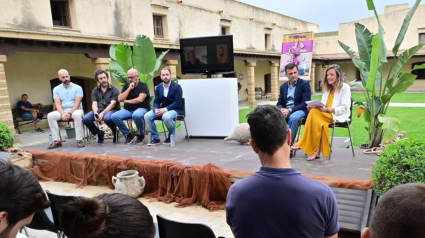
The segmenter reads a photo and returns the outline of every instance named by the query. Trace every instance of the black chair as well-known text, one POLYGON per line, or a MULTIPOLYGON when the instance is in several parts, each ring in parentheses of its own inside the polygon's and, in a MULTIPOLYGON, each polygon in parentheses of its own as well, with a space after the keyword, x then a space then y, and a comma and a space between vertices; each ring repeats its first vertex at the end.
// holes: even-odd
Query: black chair
MULTIPOLYGON (((298 128, 296 137, 294 141, 294 142, 298 142, 299 139, 301 134, 301 126, 305 125, 303 126, 305 126, 306 118, 302 118, 298 123, 298 128)), ((293 152, 295 158, 297 150, 295 150, 293 152)))
POLYGON ((165 218, 160 215, 157 215, 158 226, 159 236, 161 238, 180 238, 184 237, 185 238, 217 238, 211 228, 206 225, 202 224, 196 224, 179 222, 170 220, 165 218))
MULTIPOLYGON (((58 229, 55 226, 55 225, 50 219, 47 215, 45 211, 41 209, 36 211, 31 222, 31 223, 24 227, 25 228, 25 227, 37 230, 46 230, 55 233, 57 233, 58 237, 61 235, 58 233, 58 229)), ((27 236, 29 237, 27 230, 25 229, 24 229, 27 236)))
POLYGON ((46 192, 51 203, 51 209, 55 227, 59 233, 58 237, 65 237, 65 236, 62 230, 61 222, 60 218, 63 207, 67 202, 74 200, 75 196, 67 196, 55 194, 50 192, 51 191, 46 190, 46 192))
MULTIPOLYGON (((186 133, 186 137, 189 143, 190 141, 189 136, 187 128, 187 125, 185 121, 185 114, 181 115, 179 114, 173 119, 175 123, 175 130, 176 132, 177 125, 177 121, 183 121, 185 126, 186 133)), ((165 137, 166 139, 167 137, 167 135, 165 127, 164 122, 161 120, 164 133, 165 137)), ((186 99, 182 98, 182 102, 184 111, 185 111, 185 100, 186 99)))
POLYGON ((338 122, 334 121, 334 122, 329 124, 329 128, 332 128, 332 136, 330 146, 329 160, 330 160, 332 151, 332 146, 334 135, 334 133, 335 127, 346 128, 348 129, 351 145, 353 157, 355 156, 354 148, 353 146, 352 137, 350 129, 350 125, 352 121, 352 112, 353 102, 353 98, 351 98, 350 113, 349 119, 343 122, 338 122))

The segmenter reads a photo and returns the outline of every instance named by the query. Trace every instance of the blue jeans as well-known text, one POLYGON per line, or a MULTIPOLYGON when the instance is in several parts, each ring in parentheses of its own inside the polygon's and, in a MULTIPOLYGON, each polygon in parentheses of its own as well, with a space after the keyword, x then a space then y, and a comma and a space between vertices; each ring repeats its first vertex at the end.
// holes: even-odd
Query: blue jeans
POLYGON ((124 136, 130 135, 130 131, 125 124, 123 120, 125 120, 132 119, 136 126, 137 126, 139 136, 140 135, 144 135, 144 122, 143 118, 148 109, 144 108, 139 108, 134 111, 130 111, 125 109, 121 109, 121 110, 116 112, 111 116, 112 120, 114 123, 119 129, 124 136))
MULTIPOLYGON (((94 124, 95 118, 94 120, 94 115, 93 111, 88 112, 83 118, 83 122, 93 135, 97 135, 97 134, 99 131, 98 127, 94 124)), ((116 110, 110 110, 104 115, 103 120, 105 123, 111 130, 115 138, 116 132, 116 126, 112 120, 111 118, 112 114, 116 112, 116 110)))
POLYGON ((304 118, 305 118, 305 114, 303 111, 299 110, 290 114, 287 118, 286 116, 286 120, 288 124, 289 129, 291 129, 291 145, 293 145, 297 132, 298 128, 298 124, 301 119, 304 118))
POLYGON ((25 112, 21 115, 23 116, 20 116, 23 121, 27 121, 32 120, 32 114, 29 112, 25 112))
POLYGON ((163 114, 162 117, 157 117, 153 111, 154 110, 152 110, 145 114, 144 118, 146 122, 148 129, 152 136, 152 139, 159 139, 159 137, 154 120, 163 120, 164 123, 168 130, 169 134, 168 136, 170 137, 170 135, 174 135, 175 131, 174 132, 175 127, 175 123, 173 119, 177 116, 177 112, 174 110, 168 111, 163 114))

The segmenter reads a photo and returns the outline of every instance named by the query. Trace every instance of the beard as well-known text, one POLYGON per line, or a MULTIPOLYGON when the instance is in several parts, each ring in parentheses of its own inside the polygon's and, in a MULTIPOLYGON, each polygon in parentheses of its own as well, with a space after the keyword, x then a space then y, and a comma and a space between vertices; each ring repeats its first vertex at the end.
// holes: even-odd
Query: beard
POLYGON ((64 83, 63 84, 67 86, 68 85, 70 84, 70 80, 66 80, 62 82, 64 83))

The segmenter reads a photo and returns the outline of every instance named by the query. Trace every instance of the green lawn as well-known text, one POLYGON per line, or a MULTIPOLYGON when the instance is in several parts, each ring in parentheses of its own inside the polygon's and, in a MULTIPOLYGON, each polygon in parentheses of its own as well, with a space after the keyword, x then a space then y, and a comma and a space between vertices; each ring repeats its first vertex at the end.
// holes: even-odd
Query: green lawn
MULTIPOLYGON (((400 130, 406 131, 408 137, 417 136, 422 136, 425 131, 425 120, 422 119, 425 118, 425 108, 416 108, 390 107, 387 112, 387 116, 392 116, 400 118, 401 122, 401 126, 400 130)), ((368 136, 367 132, 365 128, 367 124, 362 117, 357 118, 355 112, 358 107, 354 107, 353 112, 353 121, 350 128, 352 133, 354 146, 358 146, 361 144, 368 142, 368 136)), ((239 119, 240 123, 246 122, 246 115, 255 108, 252 107, 248 109, 239 110, 239 119)), ((344 128, 335 128, 335 137, 348 137, 348 130, 344 128)))
MULTIPOLYGON (((395 103, 424 103, 425 101, 425 93, 396 93, 392 98, 390 102, 395 103)), ((365 100, 363 93, 357 92, 351 94, 354 100, 354 102, 358 102, 359 101, 364 102, 365 100)), ((316 95, 311 97, 313 98, 311 99, 321 100, 322 96, 323 95, 316 95)))

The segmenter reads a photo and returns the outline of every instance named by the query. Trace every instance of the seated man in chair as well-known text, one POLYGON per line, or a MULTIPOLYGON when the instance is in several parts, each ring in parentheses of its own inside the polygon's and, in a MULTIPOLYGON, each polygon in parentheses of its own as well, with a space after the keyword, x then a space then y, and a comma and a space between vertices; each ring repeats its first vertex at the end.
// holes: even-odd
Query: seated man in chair
POLYGON ((129 83, 125 84, 121 92, 118 97, 118 101, 124 103, 124 108, 114 113, 111 118, 114 123, 119 129, 126 139, 124 144, 128 144, 132 142, 135 136, 129 129, 125 124, 123 120, 132 119, 136 125, 138 130, 138 134, 136 139, 134 143, 136 144, 142 142, 144 139, 144 125, 143 118, 146 112, 150 110, 150 96, 148 86, 144 83, 139 80, 138 73, 136 69, 131 69, 127 71, 127 76, 129 80, 129 83))
POLYGON ((116 102, 118 101, 119 90, 111 84, 108 83, 109 76, 107 72, 103 70, 97 70, 95 73, 95 80, 100 84, 92 90, 92 110, 88 114, 83 117, 83 122, 93 135, 97 135, 97 143, 103 143, 104 139, 104 131, 100 130, 95 126, 94 121, 100 122, 100 121, 104 120, 105 124, 111 129, 113 136, 113 143, 116 143, 117 140, 116 135, 116 126, 111 118, 112 114, 119 110, 120 110, 120 104, 116 102))
MULTIPOLYGON (((298 68, 295 63, 290 63, 285 66, 285 71, 288 81, 280 86, 280 92, 277 104, 276 106, 280 108, 282 113, 286 119, 289 129, 291 129, 291 146, 293 145, 297 132, 298 128, 298 124, 300 120, 307 117, 308 113, 306 102, 311 100, 311 90, 309 82, 302 79, 298 77, 298 68)), ((293 155, 293 151, 291 151, 290 156, 292 159, 293 155)))
POLYGON ((53 139, 53 143, 48 146, 48 149, 52 149, 57 148, 63 146, 60 139, 58 121, 68 122, 70 119, 74 119, 75 126, 77 145, 78 148, 81 148, 85 146, 83 140, 83 124, 82 120, 83 114, 82 106, 81 102, 83 97, 83 92, 82 88, 78 85, 70 82, 70 76, 67 70, 63 69, 58 71, 58 78, 63 83, 57 86, 53 89, 53 96, 55 104, 56 111, 50 112, 47 117, 49 125, 53 139))
POLYGON ((152 136, 152 141, 147 145, 152 146, 156 145, 160 143, 159 137, 154 120, 163 120, 168 130, 168 136, 162 144, 170 145, 170 136, 175 134, 175 123, 173 119, 179 114, 182 115, 184 114, 184 110, 182 102, 182 96, 183 92, 180 85, 171 81, 171 72, 169 68, 165 67, 160 72, 160 76, 163 82, 156 87, 155 92, 155 99, 153 105, 153 110, 146 113, 144 117, 148 128, 152 136))

